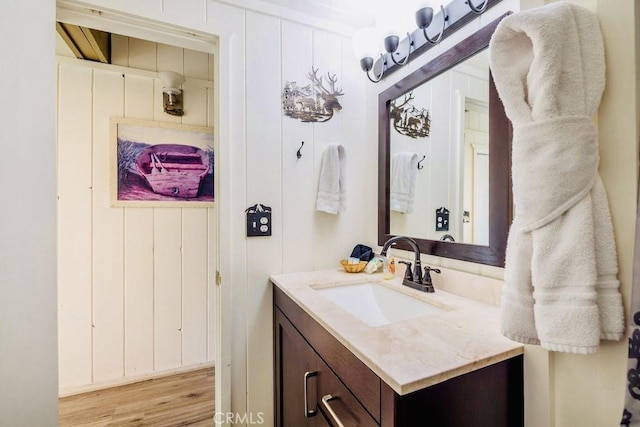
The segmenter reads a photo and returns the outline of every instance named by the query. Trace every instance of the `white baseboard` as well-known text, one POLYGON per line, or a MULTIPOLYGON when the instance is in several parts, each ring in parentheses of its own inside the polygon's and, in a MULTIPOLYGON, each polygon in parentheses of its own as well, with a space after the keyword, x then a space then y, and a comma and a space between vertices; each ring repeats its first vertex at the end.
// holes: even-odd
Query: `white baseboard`
POLYGON ((197 370, 207 368, 214 367, 215 363, 212 361, 202 363, 179 367, 166 370, 152 372, 144 374, 120 378, 118 379, 85 385, 59 389, 59 398, 95 391, 103 389, 125 385, 168 376, 197 370))

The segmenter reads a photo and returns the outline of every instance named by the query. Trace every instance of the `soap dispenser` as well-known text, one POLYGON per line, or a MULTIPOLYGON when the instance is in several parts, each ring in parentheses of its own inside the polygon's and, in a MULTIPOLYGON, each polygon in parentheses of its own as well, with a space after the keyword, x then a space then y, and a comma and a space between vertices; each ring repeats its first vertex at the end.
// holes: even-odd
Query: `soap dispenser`
POLYGON ((435 289, 433 285, 432 280, 430 273, 431 272, 437 273, 441 273, 442 272, 438 269, 432 268, 428 266, 424 266, 424 273, 423 277, 422 284, 424 287, 424 291, 427 292, 431 293, 435 292, 435 289))
POLYGON ((383 279, 388 280, 390 280, 394 278, 395 266, 393 263, 393 258, 389 258, 389 259, 385 257, 384 259, 383 270, 383 279))

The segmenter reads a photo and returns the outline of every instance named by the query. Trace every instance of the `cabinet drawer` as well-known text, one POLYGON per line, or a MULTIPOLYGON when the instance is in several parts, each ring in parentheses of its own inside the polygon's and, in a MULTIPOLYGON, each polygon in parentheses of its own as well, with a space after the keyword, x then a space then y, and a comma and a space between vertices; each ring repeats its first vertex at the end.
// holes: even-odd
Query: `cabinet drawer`
POLYGON ((380 423, 380 399, 381 379, 359 359, 345 347, 324 328, 313 319, 292 300, 274 285, 274 303, 305 338, 321 358, 355 397, 364 407, 376 422, 380 423))
POLYGON ((319 363, 318 386, 318 406, 320 410, 326 419, 331 420, 330 424, 335 426, 339 425, 336 421, 337 418, 345 427, 349 426, 368 427, 375 427, 379 426, 367 411, 324 362, 320 359, 319 363))

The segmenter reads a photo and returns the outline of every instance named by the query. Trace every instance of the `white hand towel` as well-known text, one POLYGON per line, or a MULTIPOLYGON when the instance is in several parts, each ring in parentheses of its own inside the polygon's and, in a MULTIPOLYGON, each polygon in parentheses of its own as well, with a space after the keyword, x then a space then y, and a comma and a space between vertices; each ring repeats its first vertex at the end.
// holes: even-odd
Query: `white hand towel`
POLYGON ((612 225, 605 190, 598 172, 599 159, 597 135, 592 119, 598 108, 605 84, 604 46, 597 17, 588 9, 566 2, 557 3, 521 12, 506 18, 497 27, 490 44, 490 65, 497 89, 514 128, 512 152, 513 193, 516 216, 510 229, 507 247, 501 321, 502 333, 513 340, 530 344, 538 343, 549 350, 583 354, 597 352, 600 339, 621 340, 624 330, 623 306, 617 278, 617 258, 612 225))
POLYGON ((316 208, 319 211, 335 214, 346 210, 346 152, 344 147, 340 144, 330 144, 324 150, 321 163, 316 208))
POLYGON ((392 159, 391 169, 390 200, 390 209, 402 213, 409 213, 413 211, 416 175, 418 162, 418 157, 417 153, 405 152, 401 152, 394 155, 392 159))

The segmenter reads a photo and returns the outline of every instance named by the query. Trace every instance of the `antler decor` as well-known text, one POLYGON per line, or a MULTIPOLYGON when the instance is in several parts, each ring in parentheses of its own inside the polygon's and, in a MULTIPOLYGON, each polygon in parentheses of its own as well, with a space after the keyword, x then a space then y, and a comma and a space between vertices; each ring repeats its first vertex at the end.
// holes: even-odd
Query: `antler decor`
POLYGON ((424 108, 419 109, 409 102, 415 98, 411 91, 409 94, 404 96, 404 98, 399 105, 395 104, 398 99, 391 101, 390 105, 391 109, 390 114, 390 120, 392 120, 394 128, 401 134, 414 138, 429 137, 431 121, 429 111, 424 108))
POLYGON ((333 117, 334 111, 338 111, 342 109, 337 97, 345 94, 340 89, 336 89, 337 78, 335 74, 326 73, 328 87, 326 87, 322 76, 318 77, 318 69, 312 67, 311 71, 308 75, 311 83, 305 86, 299 86, 295 81, 291 82, 287 81, 283 90, 282 99, 284 114, 295 119, 298 119, 304 122, 325 122, 329 120, 333 117))

